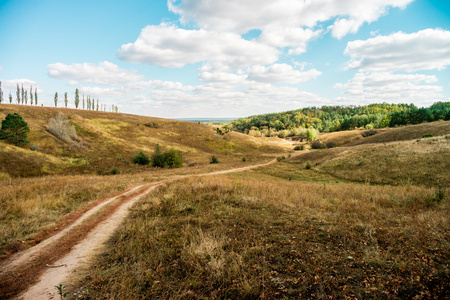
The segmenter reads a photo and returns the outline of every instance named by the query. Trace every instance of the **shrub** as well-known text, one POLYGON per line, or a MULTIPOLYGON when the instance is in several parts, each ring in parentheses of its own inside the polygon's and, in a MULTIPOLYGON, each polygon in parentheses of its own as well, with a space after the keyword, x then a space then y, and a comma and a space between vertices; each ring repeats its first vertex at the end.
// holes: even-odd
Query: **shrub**
POLYGON ((246 162, 246 158, 244 156, 242 159, 242 162, 246 162))
POLYGON ((141 151, 138 154, 132 158, 132 162, 136 164, 144 165, 148 165, 150 162, 150 160, 148 156, 141 151))
POLYGON ((165 157, 160 148, 159 144, 158 143, 155 147, 155 151, 154 152, 151 156, 151 160, 153 168, 154 167, 159 167, 164 168, 165 166, 165 157))
POLYGON ((47 131, 59 139, 63 141, 68 143, 73 141, 77 139, 76 131, 73 125, 69 123, 69 119, 63 114, 59 112, 54 118, 50 119, 49 125, 46 127, 47 131))
POLYGON ((303 145, 298 145, 294 147, 295 152, 296 151, 303 150, 305 149, 305 146, 303 145))
POLYGON ((280 162, 285 159, 285 156, 280 156, 282 157, 277 157, 277 161, 280 162))
POLYGON ((331 141, 327 143, 326 146, 328 148, 333 148, 337 146, 335 142, 331 141))
POLYGON ((217 157, 213 155, 210 160, 210 164, 215 164, 219 163, 219 161, 217 157))
POLYGON ((312 167, 311 162, 308 160, 305 165, 305 169, 311 169, 312 167))
POLYGON ((314 141, 318 138, 318 134, 316 130, 313 128, 308 128, 306 131, 306 137, 308 142, 310 142, 314 141))
POLYGON ((11 114, 10 112, 2 122, 2 125, 0 131, 0 139, 5 139, 9 142, 17 146, 21 146, 29 143, 27 136, 30 131, 28 125, 18 113, 11 114))
POLYGON ((114 167, 110 170, 109 174, 114 175, 120 174, 120 170, 116 167, 114 167))
POLYGON ((423 138, 429 138, 434 136, 431 134, 426 134, 421 137, 423 138))
POLYGON ((164 158, 165 166, 169 167, 170 168, 178 168, 183 166, 183 160, 181 152, 173 149, 170 149, 169 152, 165 153, 164 154, 164 158))
POLYGON ((378 131, 373 129, 370 129, 370 130, 362 132, 361 135, 364 137, 366 137, 374 135, 378 133, 378 131))
POLYGON ((323 149, 324 147, 324 145, 322 141, 315 141, 311 144, 311 148, 314 149, 323 149))
POLYGON ((278 135, 279 138, 286 138, 289 134, 290 132, 287 130, 283 130, 279 132, 278 135))
POLYGON ((32 145, 31 147, 30 145, 30 150, 35 151, 40 151, 39 145, 32 145))

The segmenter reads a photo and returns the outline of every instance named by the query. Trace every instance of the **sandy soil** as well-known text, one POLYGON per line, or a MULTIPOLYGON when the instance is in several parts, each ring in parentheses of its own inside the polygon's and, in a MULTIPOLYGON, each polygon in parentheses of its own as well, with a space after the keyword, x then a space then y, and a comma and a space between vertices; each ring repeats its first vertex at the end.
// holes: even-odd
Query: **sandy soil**
POLYGON ((55 287, 60 284, 67 284, 67 280, 70 275, 76 274, 77 270, 85 267, 97 254, 101 253, 103 245, 113 234, 127 216, 131 206, 143 196, 153 190, 158 186, 168 182, 192 176, 198 177, 203 176, 209 176, 244 171, 274 163, 277 160, 273 160, 268 163, 228 170, 209 173, 205 174, 178 176, 172 178, 149 186, 138 186, 114 197, 110 198, 88 211, 80 218, 75 222, 57 234, 31 248, 12 256, 0 264, 0 278, 3 276, 11 276, 30 264, 36 264, 35 261, 47 257, 43 254, 56 250, 63 239, 68 235, 76 232, 83 223, 95 218, 90 217, 97 215, 102 208, 117 201, 116 208, 106 215, 103 216, 103 221, 89 228, 87 234, 78 239, 73 239, 73 245, 70 245, 66 253, 56 260, 49 260, 50 264, 41 262, 40 267, 29 269, 35 274, 26 274, 34 283, 16 297, 16 299, 57 299, 59 296, 55 287))

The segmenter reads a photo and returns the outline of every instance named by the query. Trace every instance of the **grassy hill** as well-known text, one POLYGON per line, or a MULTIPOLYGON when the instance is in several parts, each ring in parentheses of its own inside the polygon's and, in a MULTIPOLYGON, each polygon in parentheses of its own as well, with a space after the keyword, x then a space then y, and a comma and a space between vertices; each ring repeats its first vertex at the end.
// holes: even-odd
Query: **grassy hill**
POLYGON ((310 162, 314 170, 331 175, 338 178, 352 181, 399 185, 408 184, 445 187, 450 185, 450 121, 442 121, 382 130, 374 135, 362 138, 362 130, 325 134, 319 138, 326 143, 332 141, 341 146, 336 148, 306 151, 300 155, 291 159, 290 163, 297 164, 299 168, 304 168, 307 162, 310 162), (427 138, 421 138, 427 134, 431 134, 435 137, 427 138))
POLYGON ((203 165, 209 163, 209 158, 213 155, 217 156, 220 161, 229 163, 241 161, 244 156, 247 160, 256 159, 264 153, 279 153, 286 150, 279 144, 268 139, 258 139, 241 134, 233 132, 222 135, 217 134, 214 127, 202 124, 125 114, 60 108, 36 107, 13 105, 0 105, 0 121, 9 113, 19 113, 28 124, 31 130, 28 137, 31 143, 23 147, 17 147, 0 140, 0 171, 14 177, 22 177, 57 174, 107 174, 114 166, 122 172, 131 173, 146 170, 129 162, 140 150, 149 155, 154 151, 156 144, 160 145, 163 151, 173 148, 182 152, 186 166, 203 165), (61 113, 67 118, 76 131, 76 139, 65 141, 51 134, 47 130, 50 120, 61 113))

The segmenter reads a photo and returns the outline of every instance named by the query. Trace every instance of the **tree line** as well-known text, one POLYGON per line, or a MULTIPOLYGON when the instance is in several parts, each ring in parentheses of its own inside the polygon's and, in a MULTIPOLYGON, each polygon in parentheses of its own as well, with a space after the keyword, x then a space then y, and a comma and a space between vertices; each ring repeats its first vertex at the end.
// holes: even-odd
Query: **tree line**
MULTIPOLYGON (((33 94, 33 87, 31 86, 28 94, 28 89, 24 89, 23 82, 21 86, 17 82, 16 96, 16 100, 17 104, 28 105, 28 99, 30 100, 29 105, 38 105, 38 97, 37 88, 35 87, 33 94)), ((108 108, 106 104, 100 104, 99 99, 95 100, 89 96, 87 96, 85 101, 85 95, 83 95, 82 102, 82 109, 91 110, 104 111, 108 108)), ((78 88, 75 91, 75 96, 74 103, 76 109, 81 109, 79 92, 78 88)), ((5 102, 3 91, 1 86, 2 82, 0 80, 0 104, 5 102)), ((54 106, 57 107, 58 105, 59 97, 57 92, 55 92, 54 99, 54 106)), ((66 91, 64 94, 64 104, 67 109, 68 103, 68 95, 66 91)), ((111 112, 118 112, 118 106, 114 105, 111 105, 111 112)), ((11 105, 13 102, 13 97, 10 91, 8 98, 11 105)))
POLYGON ((412 104, 389 104, 385 103, 360 106, 333 106, 311 107, 290 111, 278 113, 274 113, 252 116, 235 120, 228 125, 229 129, 245 133, 258 132, 278 134, 278 132, 287 131, 287 135, 296 135, 296 132, 304 132, 304 128, 313 128, 321 132, 330 132, 346 130, 350 130, 358 128, 380 128, 416 124, 441 120, 450 120, 450 102, 437 102, 429 107, 423 108, 419 108, 412 104))

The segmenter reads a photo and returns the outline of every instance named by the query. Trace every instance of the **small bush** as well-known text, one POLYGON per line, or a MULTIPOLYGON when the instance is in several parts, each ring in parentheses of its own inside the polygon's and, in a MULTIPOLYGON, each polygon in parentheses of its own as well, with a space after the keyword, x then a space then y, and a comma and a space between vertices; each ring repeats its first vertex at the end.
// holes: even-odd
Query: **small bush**
POLYGON ((244 158, 246 157, 242 158, 242 162, 246 162, 246 158, 244 158))
POLYGON ((39 145, 32 145, 31 147, 30 145, 30 150, 35 151, 40 151, 39 145))
POLYGON ((324 145, 322 141, 315 141, 311 144, 311 148, 314 149, 323 149, 324 147, 324 145))
POLYGON ((114 167, 110 170, 109 174, 111 175, 115 175, 120 174, 120 170, 116 167, 114 167))
POLYGON ((280 156, 282 157, 277 157, 277 161, 280 162, 285 159, 285 156, 280 156))
POLYGON ((305 165, 305 169, 311 169, 312 167, 311 162, 308 160, 305 165))
POLYGON ((373 129, 370 129, 370 130, 362 132, 361 135, 364 137, 366 137, 374 135, 378 133, 378 131, 373 129))
POLYGON ((303 150, 302 147, 304 145, 298 145, 294 147, 295 152, 296 151, 303 150))
POLYGON ((143 125, 150 128, 156 128, 156 129, 160 127, 158 123, 153 122, 151 123, 148 122, 143 125))
POLYGON ((430 138, 434 136, 431 134, 426 134, 421 137, 423 138, 430 138))
POLYGON ((148 165, 150 162, 150 160, 148 156, 141 151, 138 154, 132 158, 132 162, 136 164, 144 165, 148 165))
POLYGON ((335 142, 331 141, 327 143, 326 146, 328 148, 333 148, 337 146, 335 142))
POLYGON ((213 155, 210 160, 210 164, 215 164, 219 163, 219 161, 217 157, 213 155))
POLYGON ((165 153, 164 152, 165 166, 166 166, 170 168, 178 168, 183 166, 183 160, 181 152, 173 149, 170 149, 169 152, 165 153))

